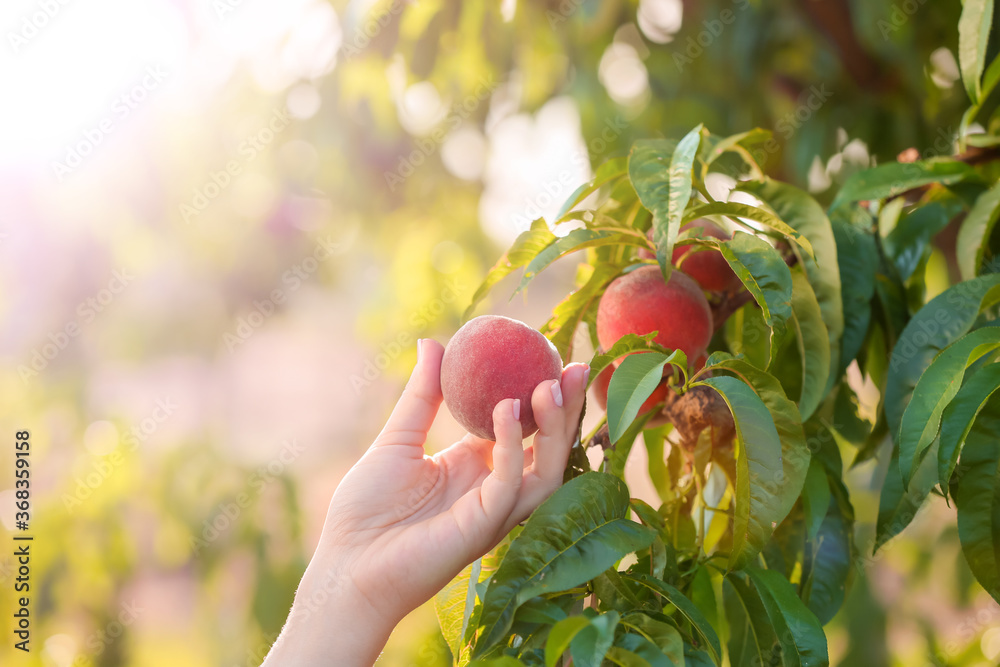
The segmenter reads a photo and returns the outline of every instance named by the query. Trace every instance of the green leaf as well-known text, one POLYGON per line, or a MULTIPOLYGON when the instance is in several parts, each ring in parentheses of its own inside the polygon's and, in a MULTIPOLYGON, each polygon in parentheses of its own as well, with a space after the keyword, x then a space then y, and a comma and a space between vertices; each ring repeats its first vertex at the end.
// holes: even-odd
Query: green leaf
POLYGON ((683 667, 685 663, 675 663, 651 642, 641 635, 628 633, 624 635, 617 646, 612 647, 607 654, 607 659, 613 663, 622 667, 683 667))
POLYGON ((626 157, 617 157, 604 162, 598 167, 592 180, 582 185, 574 191, 562 206, 556 215, 556 222, 561 222, 569 211, 578 205, 585 199, 606 184, 627 174, 628 168, 628 161, 626 157))
POLYGON ((815 459, 811 459, 802 493, 803 507, 806 523, 806 532, 808 540, 815 540, 820 530, 829 508, 831 495, 826 473, 821 463, 815 459))
POLYGON ((730 633, 728 644, 731 667, 760 667, 773 664, 772 659, 777 640, 774 630, 767 618, 767 613, 757 593, 738 576, 725 576, 723 583, 723 596, 730 633))
POLYGON ((778 252, 765 241, 755 236, 737 231, 732 239, 716 244, 723 256, 759 305, 766 324, 772 331, 771 341, 773 346, 775 340, 785 329, 785 323, 792 313, 792 280, 790 270, 778 252))
POLYGON ((467 667, 525 667, 525 663, 520 661, 515 658, 508 656, 504 656, 499 658, 487 660, 478 660, 468 663, 467 667))
MULTIPOLYGON (((803 599, 822 625, 828 623, 840 609, 846 596, 846 587, 853 561, 853 513, 846 515, 838 502, 831 502, 816 535, 809 538, 806 547, 808 576, 803 583, 803 599)), ((829 491, 826 497, 830 498, 829 491)))
POLYGON ((643 432, 643 440, 647 451, 648 471, 650 479, 656 489, 661 501, 665 502, 672 497, 673 482, 666 465, 664 458, 664 445, 666 437, 673 425, 668 424, 654 429, 648 429, 643 432))
POLYGON ((782 471, 780 481, 769 486, 778 500, 775 510, 776 522, 782 521, 791 510, 803 489, 810 466, 810 452, 804 435, 801 416, 795 403, 787 398, 778 380, 765 371, 761 370, 744 359, 734 358, 724 353, 716 352, 706 361, 706 367, 714 371, 729 371, 749 384, 768 410, 781 443, 781 461, 782 471))
POLYGON ((478 582, 481 569, 481 560, 464 567, 462 572, 435 596, 435 609, 442 634, 457 664, 462 662, 465 632, 475 601, 475 586, 471 582, 474 574, 478 582))
POLYGON ((468 319, 478 304, 485 298, 493 287, 504 278, 518 268, 526 265, 544 249, 556 239, 555 235, 550 231, 544 219, 540 218, 532 222, 530 229, 520 234, 511 247, 490 270, 483 282, 477 290, 464 314, 462 319, 468 319))
POLYGON ((553 317, 539 330, 550 339, 562 358, 567 361, 572 358, 574 338, 578 327, 593 306, 597 302, 605 287, 620 274, 620 266, 601 262, 595 269, 583 287, 571 293, 553 309, 553 317))
POLYGON ((643 613, 635 613, 627 616, 623 619, 623 624, 633 629, 648 640, 670 660, 672 664, 684 666, 684 642, 678 630, 673 626, 643 613))
POLYGON ((814 257, 814 249, 809 239, 772 212, 763 208, 735 202, 713 202, 692 206, 683 217, 683 224, 711 215, 721 215, 729 217, 752 230, 757 230, 741 221, 740 218, 751 220, 794 242, 810 257, 814 257))
POLYGON ((893 451, 881 492, 873 553, 910 524, 935 484, 937 476, 935 463, 937 456, 938 441, 935 440, 928 451, 928 455, 921 461, 913 475, 908 486, 904 486, 899 466, 899 447, 893 447, 893 451))
POLYGON ((938 456, 938 477, 943 489, 947 489, 963 445, 966 441, 973 424, 986 404, 1000 387, 1000 364, 992 363, 975 372, 960 390, 944 411, 942 418, 938 456))
POLYGON ((704 645, 709 651, 716 664, 720 664, 722 654, 720 641, 715 631, 698 608, 676 588, 660 580, 648 575, 641 575, 636 581, 663 597, 679 611, 687 620, 701 639, 704 645))
POLYGON ((937 435, 943 411, 961 388, 967 368, 984 355, 1000 347, 1000 327, 986 327, 972 331, 945 348, 932 362, 920 377, 904 412, 898 437, 900 471, 904 485, 908 485, 913 469, 937 435))
POLYGON ((830 206, 831 212, 844 204, 862 200, 879 200, 893 197, 914 188, 933 183, 949 185, 974 176, 975 172, 968 164, 947 158, 933 158, 926 160, 909 163, 888 163, 854 173, 848 178, 830 206))
POLYGON ((572 640, 570 644, 570 650, 574 666, 583 667, 600 667, 606 654, 613 644, 615 632, 620 619, 618 612, 611 611, 591 619, 589 625, 581 630, 572 640))
POLYGON ((625 467, 627 463, 628 457, 636 439, 642 431, 648 421, 657 413, 653 410, 649 410, 645 414, 634 419, 619 439, 614 441, 614 446, 605 451, 607 466, 604 470, 624 480, 625 476, 625 467))
POLYGON ((519 293, 543 270, 556 260, 570 253, 587 248, 609 245, 631 245, 639 247, 648 247, 646 240, 642 235, 623 232, 597 231, 586 229, 575 229, 565 236, 555 239, 532 259, 525 270, 521 281, 511 298, 519 293))
POLYGON ((738 189, 753 195, 765 203, 784 221, 807 239, 813 250, 812 256, 797 253, 816 298, 829 339, 830 361, 828 376, 832 381, 839 365, 840 343, 844 328, 844 318, 837 244, 830 221, 823 209, 808 193, 791 185, 769 179, 759 182, 740 182, 738 189))
POLYGON ((677 350, 668 355, 656 352, 633 354, 624 359, 613 374, 608 389, 607 414, 610 442, 616 443, 631 425, 643 403, 650 397, 663 378, 663 369, 666 364, 673 364, 686 373, 687 361, 683 351, 677 350))
POLYGON ((968 280, 974 278, 982 265, 990 236, 1000 214, 1000 182, 979 197, 960 227, 957 240, 956 257, 963 279, 968 280))
POLYGON ((977 580, 996 601, 1000 602, 1000 446, 1000 394, 993 394, 968 431, 959 469, 961 477, 952 483, 952 492, 956 505, 959 536, 965 558, 977 580))
POLYGON ((831 367, 830 340, 816 296, 808 280, 800 270, 792 271, 793 290, 791 322, 796 335, 797 346, 802 368, 802 388, 799 400, 799 409, 803 419, 810 417, 825 396, 831 367))
POLYGON ((627 334, 614 343, 607 352, 596 352, 590 363, 591 372, 588 384, 588 388, 596 379, 599 374, 616 360, 634 352, 656 352, 669 356, 672 351, 665 348, 654 342, 656 331, 645 335, 627 334))
POLYGON ((892 258, 902 280, 908 280, 927 255, 931 242, 936 234, 943 230, 954 217, 964 210, 964 206, 959 198, 949 194, 947 197, 920 204, 911 211, 906 213, 883 241, 883 246, 888 256, 892 258))
POLYGON ((581 631, 590 625, 590 619, 583 616, 571 616, 555 624, 549 633, 545 647, 545 667, 554 667, 568 649, 573 638, 581 631))
POLYGON ((717 140, 713 137, 709 137, 703 144, 703 149, 710 145, 704 156, 703 178, 710 166, 726 152, 733 152, 739 155, 755 174, 760 174, 760 166, 749 154, 747 147, 767 142, 772 139, 773 135, 771 131, 759 128, 754 129, 717 140))
POLYGON ((740 569, 751 563, 766 543, 778 522, 784 519, 780 489, 784 476, 781 458, 782 445, 771 416, 765 404, 744 382, 731 377, 722 376, 705 379, 692 384, 709 386, 716 390, 725 401, 733 414, 736 430, 735 456, 737 471, 733 541, 729 562, 729 569, 740 569))
POLYGON ((842 308, 844 323, 838 367, 834 377, 841 377, 845 369, 861 350, 869 327, 872 309, 871 302, 875 292, 876 276, 879 260, 876 244, 873 235, 855 226, 845 219, 847 208, 842 208, 832 214, 831 222, 837 245, 837 257, 841 282, 842 308))
POLYGON ((757 591, 768 616, 776 632, 781 649, 785 667, 827 667, 829 663, 826 638, 818 619, 801 600, 796 593, 794 586, 778 572, 754 568, 746 570, 757 591))
POLYGON ((986 275, 953 286, 933 299, 914 315, 902 331, 891 354, 883 401, 885 414, 890 433, 898 435, 904 410, 921 375, 940 351, 968 332, 983 310, 995 304, 1000 298, 1000 275, 986 275))
POLYGON ((959 35, 958 57, 963 83, 973 105, 980 103, 982 95, 981 77, 985 64, 989 35, 992 24, 993 4, 992 0, 964 0, 958 27, 959 35))
POLYGON ((629 176, 644 207, 653 214, 653 240, 657 248, 657 258, 665 280, 669 279, 672 268, 672 257, 673 247, 681 225, 681 219, 692 194, 692 168, 701 137, 702 126, 700 124, 677 143, 665 140, 642 140, 635 143, 629 157, 629 176))
POLYGON ((505 638, 517 607, 536 596, 550 592, 564 591, 596 577, 626 555, 649 546, 656 536, 655 532, 628 519, 630 494, 623 482, 614 476, 601 473, 586 473, 567 482, 532 513, 520 534, 515 538, 485 592, 479 626, 480 630, 473 653, 474 658, 482 656, 505 638))

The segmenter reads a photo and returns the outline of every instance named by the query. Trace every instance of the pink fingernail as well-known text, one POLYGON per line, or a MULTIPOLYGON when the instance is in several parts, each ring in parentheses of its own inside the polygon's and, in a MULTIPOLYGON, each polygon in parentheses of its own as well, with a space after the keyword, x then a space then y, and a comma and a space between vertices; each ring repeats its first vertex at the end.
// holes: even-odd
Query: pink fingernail
POLYGON ((559 407, 563 407, 563 400, 560 383, 558 380, 552 383, 551 390, 555 404, 559 407))
POLYGON ((417 344, 417 365, 421 364, 420 363, 422 354, 422 350, 424 339, 418 339, 417 344))
POLYGON ((583 379, 582 383, 584 387, 586 387, 589 380, 589 378, 591 370, 589 366, 587 366, 584 371, 583 375, 583 379))
POLYGON ((513 415, 515 420, 519 420, 520 414, 520 399, 514 399, 512 407, 513 415))

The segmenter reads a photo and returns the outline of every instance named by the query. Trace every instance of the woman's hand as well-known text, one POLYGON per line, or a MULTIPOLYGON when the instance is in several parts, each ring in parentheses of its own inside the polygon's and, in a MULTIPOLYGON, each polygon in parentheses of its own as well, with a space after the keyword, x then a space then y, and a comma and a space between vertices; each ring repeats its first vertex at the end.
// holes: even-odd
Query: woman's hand
POLYGON ((425 456, 423 446, 441 402, 440 369, 443 347, 429 338, 418 342, 418 363, 403 394, 375 443, 341 481, 333 496, 320 542, 298 590, 289 621, 265 664, 300 665, 311 664, 372 665, 395 623, 441 589, 468 564, 487 552, 561 484, 569 452, 576 438, 589 370, 586 364, 572 364, 564 370, 561 381, 545 381, 536 387, 530 401, 539 430, 530 448, 523 449, 517 401, 507 399, 497 404, 493 414, 496 444, 470 435, 432 457, 425 456))

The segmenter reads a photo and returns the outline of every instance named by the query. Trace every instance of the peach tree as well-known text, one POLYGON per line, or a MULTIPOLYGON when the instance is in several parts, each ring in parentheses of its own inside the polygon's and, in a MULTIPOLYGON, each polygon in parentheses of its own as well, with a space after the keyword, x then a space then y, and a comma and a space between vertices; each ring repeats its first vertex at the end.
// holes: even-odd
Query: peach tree
MULTIPOLYGON (((765 177, 760 158, 770 134, 762 129, 720 138, 699 125, 680 140, 639 140, 625 157, 609 160, 565 203, 552 225, 536 220, 489 272, 469 311, 508 274, 523 271, 516 294, 555 260, 580 252, 575 289, 556 305, 542 329, 568 363, 585 336, 591 341, 591 385, 605 373, 606 414, 573 448, 563 486, 494 550, 465 570, 436 600, 441 629, 458 665, 626 666, 775 665, 811 667, 830 664, 823 626, 836 614, 857 571, 907 525, 933 494, 954 505, 964 558, 980 584, 1000 602, 1000 366, 1000 233, 993 233, 1000 210, 1000 114, 984 120, 986 132, 973 134, 968 129, 1000 78, 1000 59, 985 69, 985 36, 965 24, 960 51, 963 79, 972 101, 951 156, 909 156, 854 173, 823 206, 803 189, 765 177), (630 331, 610 343, 600 335, 597 311, 610 286, 632 272, 655 266, 664 284, 697 256, 714 257, 726 279, 700 281, 712 314, 708 357, 693 358, 658 343, 660 330, 630 331), (875 457, 891 457, 881 490, 875 544, 855 544, 852 500, 844 480, 846 468, 875 457), (959 229, 949 262, 953 285, 929 285, 927 268, 934 236, 951 224, 959 229), (635 447, 644 447, 657 504, 632 498, 625 480, 626 464, 635 447), (879 390, 874 421, 864 415, 849 370, 879 390), (714 197, 706 184, 715 172, 733 177, 736 188, 724 199, 714 197)), ((657 303, 640 299, 627 305, 671 327, 693 327, 657 303)))

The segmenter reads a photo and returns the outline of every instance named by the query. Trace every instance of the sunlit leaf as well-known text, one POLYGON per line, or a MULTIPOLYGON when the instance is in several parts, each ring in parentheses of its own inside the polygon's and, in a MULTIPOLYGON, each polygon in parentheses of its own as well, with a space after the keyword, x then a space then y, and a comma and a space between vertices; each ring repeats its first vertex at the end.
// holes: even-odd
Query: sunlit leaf
POLYGON ((586 473, 569 481, 536 509, 511 545, 485 593, 478 635, 473 652, 474 657, 480 657, 502 641, 511 625, 517 607, 534 597, 545 593, 566 590, 594 578, 625 555, 646 547, 655 539, 655 532, 628 519, 629 505, 628 489, 617 477, 601 473, 586 473))
POLYGON ((713 388, 721 395, 732 412, 736 428, 735 454, 737 471, 733 541, 729 562, 729 569, 740 569, 751 563, 769 538, 778 522, 784 518, 780 487, 784 474, 781 458, 782 446, 772 418, 765 404, 744 382, 731 377, 720 376, 701 380, 691 386, 705 385, 713 388))

